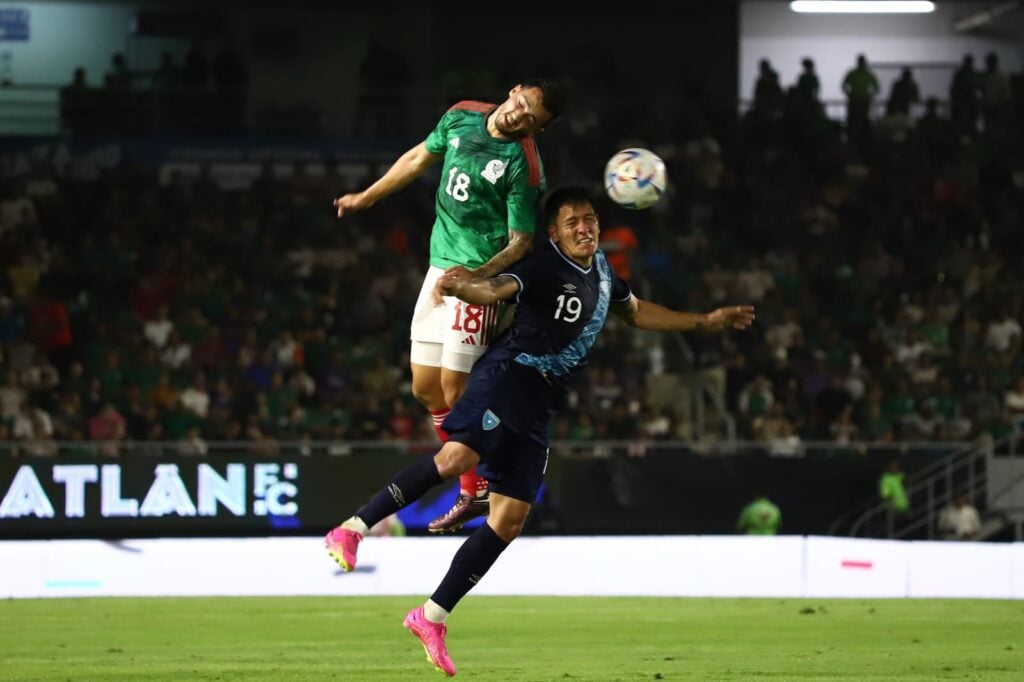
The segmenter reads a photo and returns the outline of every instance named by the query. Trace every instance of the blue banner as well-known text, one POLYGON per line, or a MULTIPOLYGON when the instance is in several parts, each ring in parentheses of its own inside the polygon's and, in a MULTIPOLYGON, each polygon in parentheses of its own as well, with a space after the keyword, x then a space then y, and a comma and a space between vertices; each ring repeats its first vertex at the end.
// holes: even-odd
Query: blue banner
POLYGON ((6 9, 0 9, 0 41, 28 41, 30 36, 29 23, 29 12, 27 9, 10 8, 6 9))

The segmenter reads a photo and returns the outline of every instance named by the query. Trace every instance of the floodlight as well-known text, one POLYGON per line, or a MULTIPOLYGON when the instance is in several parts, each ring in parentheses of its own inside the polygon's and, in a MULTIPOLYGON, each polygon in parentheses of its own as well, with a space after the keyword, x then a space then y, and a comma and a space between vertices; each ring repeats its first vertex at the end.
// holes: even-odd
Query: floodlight
POLYGON ((935 3, 928 0, 795 0, 789 4, 792 11, 800 13, 861 13, 865 14, 882 13, 929 13, 935 11, 935 3))

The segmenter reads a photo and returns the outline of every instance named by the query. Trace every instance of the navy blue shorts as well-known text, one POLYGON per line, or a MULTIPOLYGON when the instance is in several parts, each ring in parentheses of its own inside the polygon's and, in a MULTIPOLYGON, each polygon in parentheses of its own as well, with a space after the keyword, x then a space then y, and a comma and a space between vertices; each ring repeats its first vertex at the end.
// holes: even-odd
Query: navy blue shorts
POLYGON ((506 359, 490 359, 485 355, 474 366, 465 391, 442 424, 451 441, 463 443, 478 453, 482 459, 476 471, 488 480, 491 491, 533 504, 539 491, 546 470, 548 453, 548 429, 560 392, 549 384, 537 370, 506 359))

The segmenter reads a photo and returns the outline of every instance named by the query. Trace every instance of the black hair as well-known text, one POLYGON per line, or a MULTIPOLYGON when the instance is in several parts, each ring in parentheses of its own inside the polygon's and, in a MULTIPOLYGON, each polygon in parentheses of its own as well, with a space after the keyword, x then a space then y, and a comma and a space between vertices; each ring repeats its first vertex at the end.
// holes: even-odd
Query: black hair
POLYGON ((561 208, 565 206, 573 206, 585 203, 595 206, 592 194, 589 190, 581 186, 564 186, 554 190, 549 194, 544 203, 544 212, 546 224, 550 225, 556 221, 561 208))
POLYGON ((553 80, 545 78, 532 78, 523 81, 521 84, 524 88, 538 88, 541 92, 542 104, 547 111, 551 113, 552 117, 549 123, 553 122, 559 118, 563 112, 564 108, 564 92, 562 86, 557 82, 553 80))

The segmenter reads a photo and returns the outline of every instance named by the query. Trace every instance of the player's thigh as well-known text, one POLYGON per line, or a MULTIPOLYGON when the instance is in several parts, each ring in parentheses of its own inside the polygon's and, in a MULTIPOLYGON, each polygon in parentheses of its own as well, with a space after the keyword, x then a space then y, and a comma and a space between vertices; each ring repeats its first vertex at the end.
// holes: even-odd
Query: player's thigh
MULTIPOLYGON (((501 424, 489 431, 495 435, 486 445, 476 448, 481 458, 476 472, 488 480, 491 491, 528 504, 532 504, 540 490, 546 471, 548 459, 548 449, 547 434, 542 429, 517 431, 501 424)), ((487 429, 487 422, 482 420, 482 428, 487 429)))
POLYGON ((548 448, 548 433, 552 413, 560 394, 535 369, 489 354, 474 367, 464 394, 453 407, 443 425, 451 440, 464 443, 481 455, 477 473, 489 480, 491 491, 530 503, 536 499, 546 471, 548 448))
MULTIPOLYGON (((433 298, 433 290, 437 280, 445 272, 440 268, 431 266, 424 277, 419 294, 416 301, 410 326, 410 338, 413 342, 413 351, 417 350, 416 343, 435 344, 442 344, 445 338, 443 330, 446 320, 446 302, 436 305, 433 298)), ((413 362, 428 365, 433 363, 426 361, 418 361, 413 358, 413 362)), ((435 360, 439 367, 440 359, 435 360)))
MULTIPOLYGON (((445 297, 441 366, 445 369, 461 373, 468 374, 476 361, 484 352, 497 335, 505 322, 508 306, 497 304, 486 306, 466 303, 454 297, 445 297)), ((454 376, 453 381, 459 380, 454 376)))

